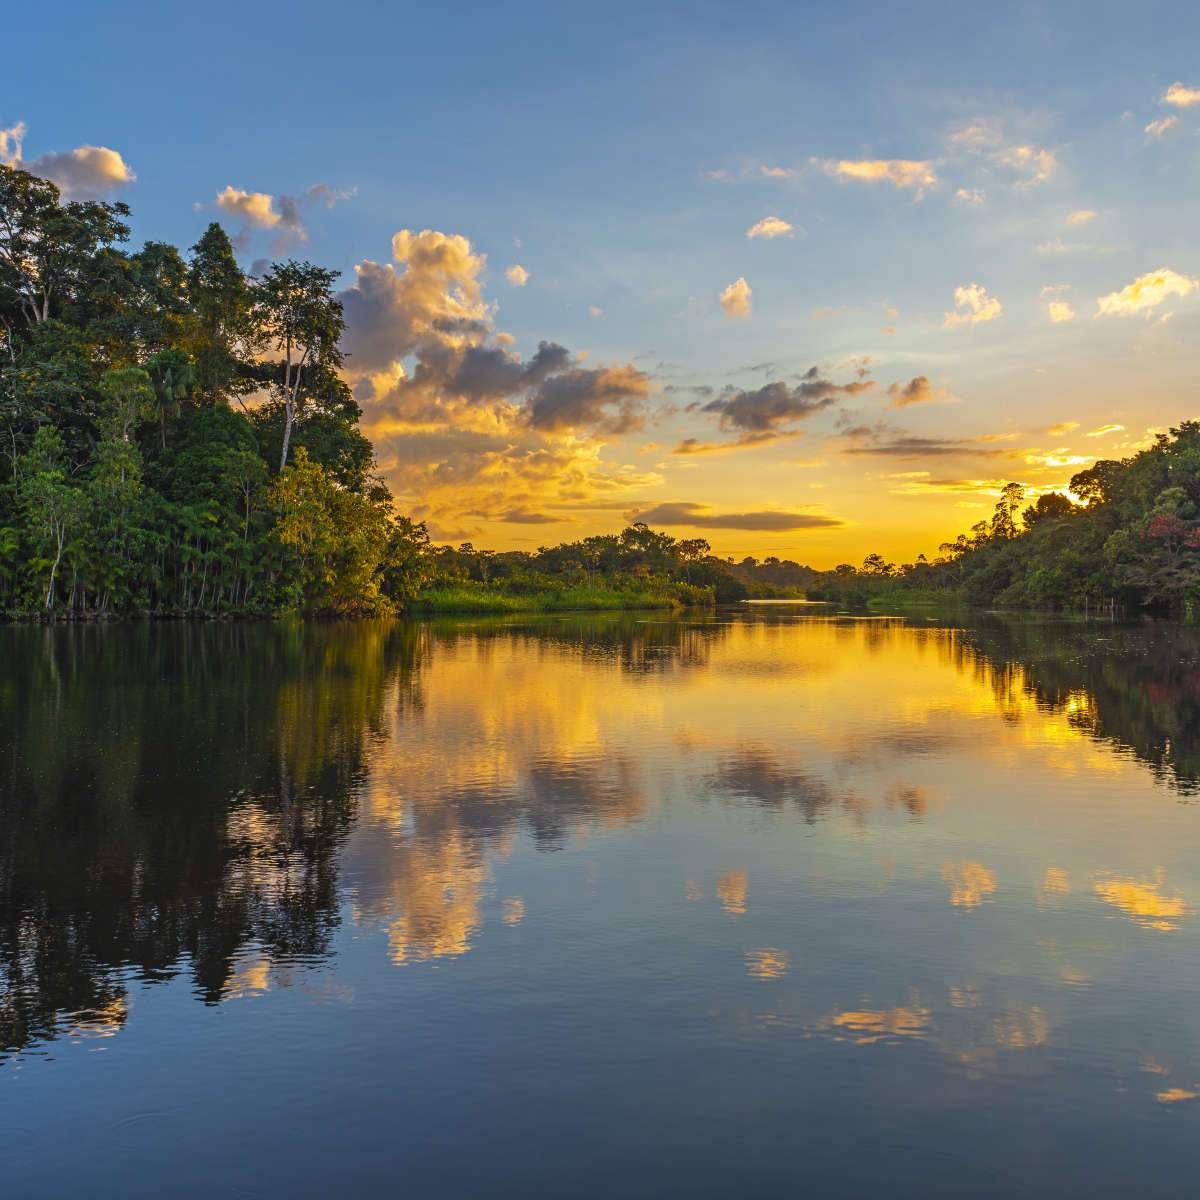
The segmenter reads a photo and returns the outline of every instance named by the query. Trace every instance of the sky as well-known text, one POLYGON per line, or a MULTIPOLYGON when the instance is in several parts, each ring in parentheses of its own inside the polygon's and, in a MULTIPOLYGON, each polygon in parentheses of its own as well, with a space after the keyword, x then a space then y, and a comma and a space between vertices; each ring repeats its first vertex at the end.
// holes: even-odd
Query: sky
POLYGON ((400 510, 427 521, 435 540, 526 550, 646 521, 679 537, 706 537, 720 555, 778 555, 826 568, 877 551, 898 562, 926 553, 989 514, 1004 482, 1056 491, 1097 458, 1124 458, 1194 413, 1200 340, 1200 7, 1193 4, 518 4, 32 4, 19 0, 6 11, 7 54, 0 89, 0 159, 52 177, 70 194, 129 203, 134 237, 191 245, 213 219, 226 226, 248 271, 290 256, 338 269, 347 319, 347 373, 400 510))

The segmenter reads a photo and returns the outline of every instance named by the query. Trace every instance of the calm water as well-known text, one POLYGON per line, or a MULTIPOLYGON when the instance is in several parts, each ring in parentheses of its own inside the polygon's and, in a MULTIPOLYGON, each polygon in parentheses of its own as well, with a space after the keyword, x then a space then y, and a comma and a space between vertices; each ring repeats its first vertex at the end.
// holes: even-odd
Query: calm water
POLYGON ((1200 636, 1179 627, 986 622, 967 628, 761 607, 711 618, 571 617, 507 623, 0 629, 0 1108, 5 1196, 741 1196, 1187 1195, 1194 1183, 1200 1127, 1200 636))

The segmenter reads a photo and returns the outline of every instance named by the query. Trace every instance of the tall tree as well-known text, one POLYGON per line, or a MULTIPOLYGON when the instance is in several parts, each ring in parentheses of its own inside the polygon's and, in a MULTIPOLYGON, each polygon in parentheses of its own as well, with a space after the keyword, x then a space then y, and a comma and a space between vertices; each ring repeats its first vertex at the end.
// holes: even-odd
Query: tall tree
POLYGON ((129 229, 122 219, 130 213, 127 205, 89 201, 61 203, 57 186, 20 169, 0 165, 0 307, 12 314, 14 309, 29 327, 49 320, 57 308, 86 296, 88 280, 94 277, 100 251, 128 238, 129 229))
POLYGON ((257 333, 273 356, 272 392, 284 415, 279 471, 287 465, 293 427, 310 403, 338 391, 337 371, 344 361, 338 343, 345 327, 342 305, 333 294, 333 284, 339 273, 304 262, 290 261, 272 265, 255 290, 255 311, 257 333))
POLYGON ((245 277, 237 262, 230 239, 221 226, 213 222, 192 249, 187 275, 187 295, 191 313, 187 343, 196 366, 198 392, 205 401, 212 403, 243 393, 253 387, 253 381, 239 370, 246 348, 244 344, 250 332, 251 294, 245 277))

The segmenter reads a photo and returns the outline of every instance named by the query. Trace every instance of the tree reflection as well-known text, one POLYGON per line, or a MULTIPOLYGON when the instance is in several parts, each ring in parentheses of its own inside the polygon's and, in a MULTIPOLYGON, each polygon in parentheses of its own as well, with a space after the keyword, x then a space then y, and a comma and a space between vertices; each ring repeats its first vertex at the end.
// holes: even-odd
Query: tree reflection
POLYGON ((350 628, 259 626, 4 630, 5 669, 0 704, 0 1047, 15 1048, 55 1035, 63 1012, 78 1020, 123 1020, 125 979, 159 980, 189 969, 200 997, 216 1002, 231 978, 236 952, 251 942, 276 958, 322 956, 336 921, 336 852, 351 822, 370 740, 383 734, 386 700, 403 703, 419 649, 421 635, 411 627, 362 624, 350 628))
POLYGON ((962 665, 972 659, 987 672, 998 701, 1017 715, 1008 698, 1031 697, 1041 709, 1063 714, 1079 733, 1137 756, 1158 777, 1185 795, 1200 793, 1200 630, 1170 622, 1147 622, 1129 626, 1035 622, 989 618, 965 631, 958 642, 962 665))
MULTIPOLYGON (((126 1019, 128 984, 187 976, 206 1003, 263 990, 279 966, 326 958, 346 898, 354 917, 386 930, 392 960, 405 963, 464 954, 480 926, 494 860, 520 832, 539 850, 557 850, 580 830, 637 823, 662 786, 639 734, 657 715, 658 681, 674 674, 694 702, 687 715, 704 734, 701 683, 712 687, 713 704, 736 703, 737 674, 704 676, 731 637, 745 635, 761 663, 795 653, 803 635, 795 620, 759 611, 740 617, 670 619, 627 614, 477 622, 0 629, 0 1013, 0 1053, 70 1032, 93 1036, 119 1029, 126 1019), (378 832, 350 853, 351 838, 365 827, 378 832), (342 876, 353 857, 353 888, 342 876)), ((874 659, 904 641, 953 679, 960 670, 980 682, 973 696, 1014 723, 1051 712, 1062 727, 1136 757, 1185 795, 1200 791, 1200 633, 1177 625, 1102 626, 988 620, 966 629, 829 619, 819 624, 850 652, 862 645, 874 659)), ((778 810, 813 825, 840 811, 861 819, 868 791, 849 787, 818 753, 807 760, 777 729, 723 740, 721 711, 713 707, 713 752, 703 765, 704 794, 778 810)), ((935 754, 957 737, 952 706, 939 727, 895 721, 853 747, 833 747, 842 766, 935 754)), ((1131 875, 1102 879, 1094 893, 1129 919, 1166 929, 1183 915, 1183 900, 1161 881, 1131 875)), ((987 868, 970 861, 941 867, 951 902, 967 911, 989 900, 998 887, 987 868)), ((898 817, 932 820, 928 790, 895 777, 878 791, 898 817)), ((716 894, 728 914, 748 913, 745 871, 723 873, 716 894)), ((1070 886, 1064 870, 1047 870, 1038 903, 1058 904, 1070 886)), ((778 966, 769 946, 746 969, 764 978, 778 966)), ((788 675, 756 671, 756 688, 791 686, 788 675)), ((524 918, 524 901, 510 897, 501 920, 514 925, 524 918)))

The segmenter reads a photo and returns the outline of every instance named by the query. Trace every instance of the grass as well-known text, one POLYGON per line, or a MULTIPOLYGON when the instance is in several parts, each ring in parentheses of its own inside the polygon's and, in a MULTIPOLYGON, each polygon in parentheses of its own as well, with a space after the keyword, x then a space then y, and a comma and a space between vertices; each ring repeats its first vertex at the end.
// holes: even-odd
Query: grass
POLYGON ((866 604, 869 609, 911 610, 913 609, 946 611, 962 609, 965 603, 960 593, 951 591, 896 588, 870 598, 866 604))
POLYGON ((439 614, 461 613, 491 615, 527 612, 609 611, 642 609, 671 609, 679 606, 679 601, 668 595, 643 591, 625 591, 583 586, 519 595, 484 589, 459 586, 431 590, 418 597, 413 606, 416 612, 439 614))

